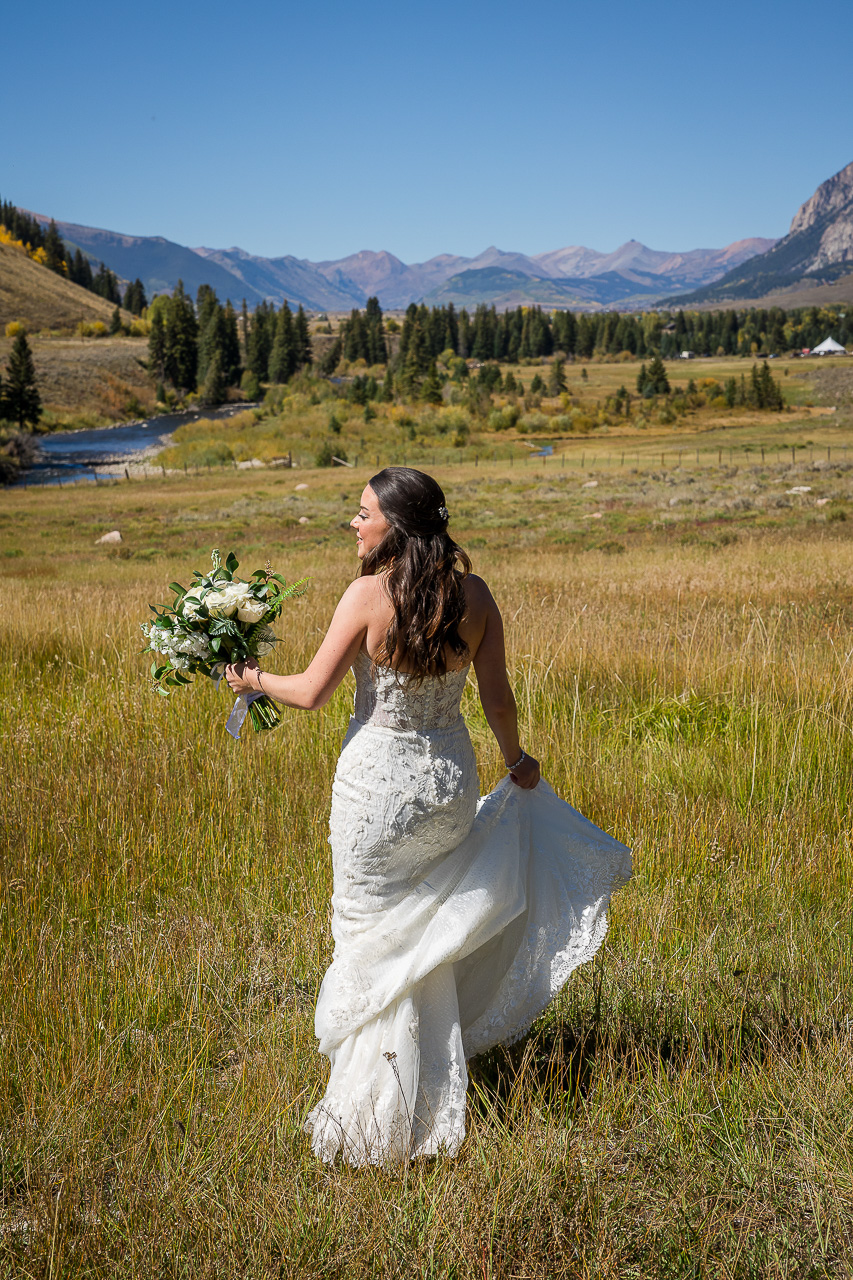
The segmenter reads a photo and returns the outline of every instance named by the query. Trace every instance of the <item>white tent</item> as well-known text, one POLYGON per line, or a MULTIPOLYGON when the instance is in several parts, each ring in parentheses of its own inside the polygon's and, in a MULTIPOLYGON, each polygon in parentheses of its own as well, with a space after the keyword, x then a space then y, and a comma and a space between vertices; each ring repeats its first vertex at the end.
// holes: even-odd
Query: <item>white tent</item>
POLYGON ((831 337, 827 337, 823 342, 811 351, 812 355, 846 354, 846 349, 831 337))

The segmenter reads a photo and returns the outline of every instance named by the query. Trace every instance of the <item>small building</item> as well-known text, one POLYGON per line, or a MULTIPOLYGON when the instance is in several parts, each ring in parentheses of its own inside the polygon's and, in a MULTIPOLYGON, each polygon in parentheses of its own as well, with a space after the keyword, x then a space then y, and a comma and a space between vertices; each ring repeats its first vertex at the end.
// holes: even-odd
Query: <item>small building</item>
POLYGON ((679 358, 685 360, 695 359, 695 352, 689 350, 685 350, 680 352, 679 358))
POLYGON ((847 355, 845 347, 838 343, 831 337, 827 337, 825 340, 811 351, 812 355, 822 356, 827 355, 847 355))

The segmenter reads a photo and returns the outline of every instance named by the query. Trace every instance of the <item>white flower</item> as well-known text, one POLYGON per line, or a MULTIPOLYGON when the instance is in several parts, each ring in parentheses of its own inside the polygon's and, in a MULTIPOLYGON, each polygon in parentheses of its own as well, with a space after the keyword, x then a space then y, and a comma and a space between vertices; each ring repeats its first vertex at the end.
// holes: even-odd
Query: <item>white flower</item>
POLYGON ((211 615, 215 617, 226 618, 232 617, 236 611, 236 603, 226 589, 212 592, 205 596, 204 601, 211 615))
POLYGON ((237 607, 237 616, 239 621, 247 623, 257 623, 263 617, 267 610, 267 605, 253 596, 249 596, 237 607))
POLYGON ((187 595, 183 599, 181 606, 181 611, 186 618, 195 620, 198 616, 202 601, 194 596, 187 595))

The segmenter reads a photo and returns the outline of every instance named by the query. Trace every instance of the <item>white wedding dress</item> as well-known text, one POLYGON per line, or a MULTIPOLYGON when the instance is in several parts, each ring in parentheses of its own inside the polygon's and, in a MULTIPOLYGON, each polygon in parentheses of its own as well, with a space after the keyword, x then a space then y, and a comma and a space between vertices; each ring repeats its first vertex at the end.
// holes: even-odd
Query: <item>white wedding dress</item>
POLYGON ((527 792, 506 779, 480 800, 474 752, 459 708, 468 668, 418 684, 387 669, 376 669, 363 651, 354 664, 357 686, 354 714, 344 741, 334 781, 330 828, 334 875, 332 931, 336 948, 316 1006, 316 1034, 332 1065, 327 1091, 306 1121, 316 1155, 329 1162, 339 1154, 351 1164, 398 1162, 443 1150, 455 1155, 465 1135, 466 1057, 521 1037, 578 965, 592 957, 606 934, 609 896, 630 876, 630 851, 556 796, 546 782, 527 792))

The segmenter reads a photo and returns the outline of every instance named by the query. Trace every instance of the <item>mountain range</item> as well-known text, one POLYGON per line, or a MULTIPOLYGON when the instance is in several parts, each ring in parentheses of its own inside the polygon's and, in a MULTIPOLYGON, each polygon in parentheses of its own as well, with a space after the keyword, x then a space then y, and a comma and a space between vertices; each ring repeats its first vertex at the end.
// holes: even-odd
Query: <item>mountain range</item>
POLYGON ((827 286, 840 283, 843 277, 848 277, 847 298, 853 300, 853 161, 822 184, 794 215, 787 235, 763 252, 737 264, 714 282, 669 300, 682 305, 697 303, 725 303, 729 300, 762 299, 772 294, 774 302, 785 305, 785 295, 808 286, 827 286))
MULTIPOLYGON (((761 238, 743 239, 722 249, 698 249, 685 252, 657 252, 632 239, 610 254, 577 245, 533 255, 504 251, 492 246, 473 258, 443 253, 423 263, 406 264, 389 252, 364 250, 341 259, 313 262, 290 255, 266 258, 239 249, 188 248, 161 237, 134 236, 57 220, 62 239, 97 263, 102 261, 123 280, 141 279, 149 297, 173 289, 179 278, 193 296, 201 284, 210 284, 221 298, 238 302, 245 297, 250 307, 265 299, 280 305, 285 299, 315 311, 344 311, 363 306, 370 296, 376 296, 385 310, 403 309, 410 303, 473 305, 483 301, 501 308, 525 303, 592 309, 612 305, 648 305, 668 293, 697 290, 770 249, 775 241, 761 238)), ((46 215, 34 214, 44 225, 50 220, 46 215)))

